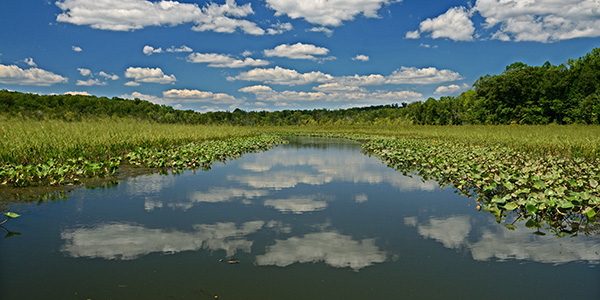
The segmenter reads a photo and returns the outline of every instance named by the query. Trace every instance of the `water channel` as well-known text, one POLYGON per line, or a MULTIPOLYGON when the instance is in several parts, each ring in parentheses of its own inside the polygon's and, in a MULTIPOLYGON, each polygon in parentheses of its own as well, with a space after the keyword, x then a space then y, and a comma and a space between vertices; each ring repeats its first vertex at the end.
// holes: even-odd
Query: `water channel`
POLYGON ((507 230, 488 213, 476 211, 473 200, 456 194, 452 188, 441 188, 434 182, 406 176, 363 154, 358 143, 344 140, 317 138, 297 138, 268 152, 246 154, 238 160, 215 164, 210 171, 187 171, 177 175, 145 175, 125 180, 113 187, 101 189, 77 189, 65 200, 34 205, 15 205, 9 208, 23 215, 5 224, 5 230, 20 233, 0 240, 0 299, 215 299, 313 299, 600 299, 600 240, 598 236, 558 237, 550 235, 540 236, 519 223, 515 230, 507 230))

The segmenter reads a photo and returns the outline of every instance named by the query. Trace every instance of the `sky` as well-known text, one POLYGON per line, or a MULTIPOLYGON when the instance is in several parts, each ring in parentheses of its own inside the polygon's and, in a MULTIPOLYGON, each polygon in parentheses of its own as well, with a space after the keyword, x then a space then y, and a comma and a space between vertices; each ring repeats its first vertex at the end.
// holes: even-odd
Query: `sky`
POLYGON ((241 109, 248 111, 296 109, 338 109, 426 100, 430 97, 456 96, 470 88, 480 76, 501 74, 510 63, 521 62, 530 65, 541 65, 547 61, 556 65, 581 57, 600 45, 600 0, 228 0, 186 0, 168 1, 146 0, 1 0, 0 5, 0 89, 39 94, 77 94, 147 100, 155 103, 202 112, 241 109))

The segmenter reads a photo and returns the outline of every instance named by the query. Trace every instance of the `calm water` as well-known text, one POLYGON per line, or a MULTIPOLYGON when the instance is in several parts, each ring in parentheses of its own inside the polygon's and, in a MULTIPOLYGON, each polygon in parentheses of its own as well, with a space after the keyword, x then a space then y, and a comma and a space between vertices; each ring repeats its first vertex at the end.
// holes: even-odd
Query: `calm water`
POLYGON ((110 189, 78 189, 66 200, 34 206, 16 206, 10 208, 24 215, 5 224, 6 229, 22 234, 0 240, 0 299, 214 299, 215 294, 220 299, 572 299, 600 299, 600 241, 597 237, 557 238, 550 235, 538 236, 521 224, 512 232, 495 223, 492 215, 476 211, 472 200, 455 194, 452 189, 440 189, 435 182, 422 182, 420 178, 407 177, 387 167, 378 160, 361 154, 358 143, 327 139, 298 139, 265 153, 247 154, 238 160, 216 165, 209 171, 188 172, 175 176, 149 175, 130 179, 110 189))

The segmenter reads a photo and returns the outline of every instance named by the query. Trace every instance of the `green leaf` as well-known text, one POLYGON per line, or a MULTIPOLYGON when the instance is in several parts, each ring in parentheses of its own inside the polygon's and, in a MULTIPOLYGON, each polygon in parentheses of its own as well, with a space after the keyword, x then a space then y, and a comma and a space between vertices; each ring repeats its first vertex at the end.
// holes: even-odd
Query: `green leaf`
POLYGON ((504 226, 504 227, 510 230, 515 230, 517 227, 515 225, 509 224, 507 225, 504 226))
POLYGON ((586 213, 586 215, 589 221, 590 220, 596 215, 596 212, 592 209, 590 208, 586 213))
POLYGON ((517 204, 513 202, 511 202, 507 203, 504 207, 504 209, 511 211, 517 208, 518 206, 517 204))
POLYGON ((590 185, 592 188, 596 188, 598 186, 598 182, 594 179, 590 179, 590 185))
POLYGON ((10 219, 20 217, 20 215, 13 212, 7 212, 3 214, 5 215, 5 216, 10 219))
POLYGON ((536 214, 538 210, 536 206, 533 204, 527 204, 526 207, 527 212, 528 212, 533 215, 534 214, 536 214))

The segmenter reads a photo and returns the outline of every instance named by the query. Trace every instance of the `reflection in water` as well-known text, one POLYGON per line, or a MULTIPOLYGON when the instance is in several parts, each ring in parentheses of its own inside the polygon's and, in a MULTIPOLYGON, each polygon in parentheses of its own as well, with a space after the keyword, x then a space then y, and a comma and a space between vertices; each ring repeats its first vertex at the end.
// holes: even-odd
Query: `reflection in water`
MULTIPOLYGON (((107 224, 101 224, 91 228, 83 228, 62 231, 61 237, 65 242, 62 251, 73 257, 100 258, 108 259, 129 260, 154 252, 169 254, 185 251, 204 249, 213 250, 225 250, 227 256, 232 256, 238 251, 249 252, 253 242, 242 238, 261 229, 266 223, 262 221, 245 222, 239 228, 232 222, 224 223, 193 225, 195 232, 187 232, 159 229, 151 229, 141 226, 123 223, 107 224)), ((278 224, 270 224, 274 226, 278 224)))
POLYGON ((366 239, 359 241, 353 240, 350 236, 342 235, 333 231, 327 232, 311 233, 300 237, 292 237, 286 240, 276 240, 276 243, 268 248, 266 254, 257 256, 256 261, 258 265, 275 265, 280 267, 284 267, 296 263, 311 263, 323 261, 330 266, 340 268, 349 267, 357 271, 362 268, 369 266, 375 263, 383 263, 386 259, 386 253, 379 250, 374 243, 374 239, 366 239))
POLYGON ((231 176, 227 178, 230 180, 234 180, 251 187, 256 188, 267 188, 277 190, 296 187, 298 184, 321 185, 331 182, 333 178, 325 174, 317 174, 305 172, 300 172, 290 170, 292 171, 284 171, 272 172, 256 175, 249 175, 231 176))
POLYGON ((323 210, 327 207, 327 202, 323 200, 324 196, 313 195, 311 196, 303 196, 293 197, 285 199, 273 199, 265 200, 264 203, 265 206, 270 206, 284 213, 290 213, 299 214, 323 210))
POLYGON ((432 181, 423 182, 420 178, 414 178, 403 176, 386 176, 378 169, 373 167, 372 158, 365 156, 349 156, 331 154, 327 152, 317 153, 298 152, 278 149, 278 151, 272 151, 270 156, 257 156, 253 161, 242 164, 241 169, 252 171, 258 173, 240 176, 232 176, 228 178, 255 188, 262 188, 281 189, 294 187, 301 183, 312 185, 321 185, 335 181, 376 184, 387 183, 403 191, 420 190, 433 191, 438 185, 432 181), (284 171, 274 171, 278 167, 304 167, 310 167, 312 172, 294 170, 284 171))
POLYGON ((532 234, 531 230, 525 227, 523 222, 516 224, 516 230, 508 230, 503 226, 493 223, 489 223, 489 227, 483 228, 481 236, 474 243, 467 240, 472 233, 470 216, 453 216, 446 218, 430 218, 426 224, 419 224, 416 217, 408 217, 403 220, 406 226, 416 227, 419 234, 426 238, 430 238, 440 242, 446 247, 454 249, 464 247, 471 251, 473 259, 480 261, 486 261, 494 258, 500 261, 511 260, 529 260, 544 263, 551 263, 556 264, 579 261, 595 264, 600 263, 600 244, 595 238, 558 238, 551 236, 540 236, 532 234))

